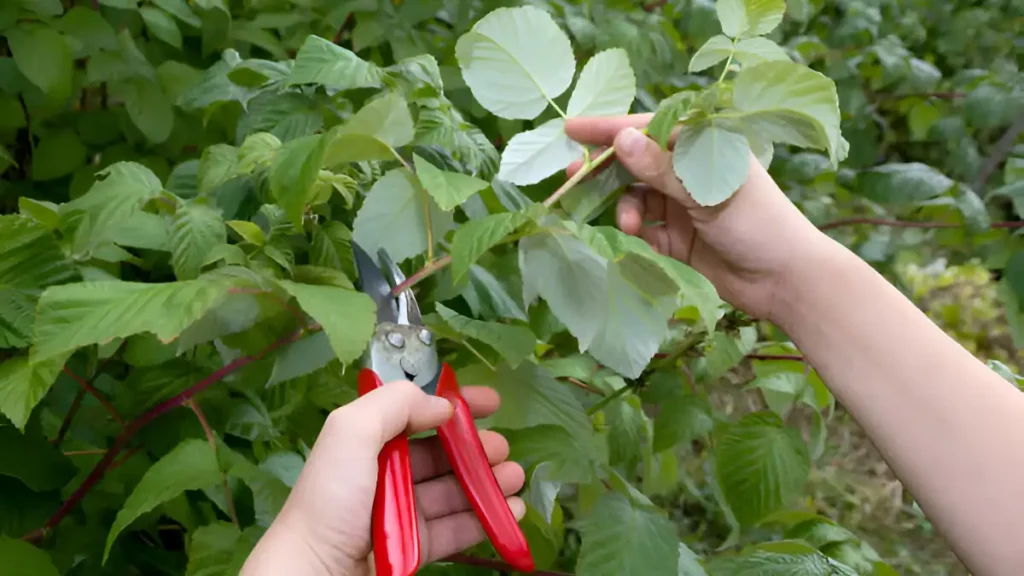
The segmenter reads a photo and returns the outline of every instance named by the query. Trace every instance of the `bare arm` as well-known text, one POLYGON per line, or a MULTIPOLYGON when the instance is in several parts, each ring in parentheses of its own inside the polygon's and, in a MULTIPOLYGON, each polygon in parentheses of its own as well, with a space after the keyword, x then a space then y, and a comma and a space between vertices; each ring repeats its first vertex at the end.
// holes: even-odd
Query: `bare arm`
POLYGON ((849 250, 822 235, 809 249, 813 255, 802 259, 778 290, 772 319, 786 331, 837 397, 864 429, 933 523, 940 529, 963 562, 978 576, 1020 574, 1024 568, 1024 546, 1019 538, 1024 531, 1024 394, 997 375, 946 334, 884 278, 849 250))

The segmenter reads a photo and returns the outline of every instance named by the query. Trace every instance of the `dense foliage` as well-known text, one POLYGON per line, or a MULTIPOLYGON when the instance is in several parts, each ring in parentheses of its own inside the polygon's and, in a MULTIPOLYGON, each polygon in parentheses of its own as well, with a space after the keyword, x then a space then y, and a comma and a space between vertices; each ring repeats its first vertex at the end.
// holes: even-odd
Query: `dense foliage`
MULTIPOLYGON (((525 528, 540 570, 581 574, 895 574, 860 533, 807 506, 801 495, 827 443, 828 423, 839 409, 823 383, 776 330, 730 309, 700 274, 614 229, 612 205, 626 180, 622 169, 584 178, 610 151, 586 150, 563 134, 565 116, 656 112, 647 133, 662 143, 681 125, 673 166, 701 204, 722 203, 743 180, 750 149, 809 217, 867 259, 1011 382, 1018 382, 1024 346, 1024 86, 1016 58, 1024 7, 1011 0, 691 0, 638 2, 623 0, 16 0, 0 7, 0 565, 24 574, 234 574, 285 499, 329 410, 355 398, 354 374, 375 319, 372 301, 355 291, 350 242, 387 249, 406 271, 459 382, 493 386, 503 394, 502 410, 480 425, 503 431, 527 473, 525 528), (724 409, 715 394, 740 383, 756 401, 751 409, 724 409), (565 166, 585 155, 584 169, 567 182, 565 166)), ((427 568, 432 573, 493 574, 502 567, 485 543, 463 557, 427 568)))

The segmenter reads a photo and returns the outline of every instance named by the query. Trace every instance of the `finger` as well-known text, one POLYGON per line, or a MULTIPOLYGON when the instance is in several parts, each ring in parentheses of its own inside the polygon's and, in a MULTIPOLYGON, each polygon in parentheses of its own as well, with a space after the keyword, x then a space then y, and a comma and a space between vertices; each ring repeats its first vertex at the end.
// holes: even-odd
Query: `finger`
POLYGON ((614 141, 618 133, 627 128, 641 128, 647 125, 654 115, 650 113, 608 117, 580 117, 567 119, 565 127, 566 133, 571 139, 581 144, 600 145, 607 146, 614 141))
MULTIPOLYGON (((428 521, 426 525, 429 532, 429 548, 427 552, 427 562, 432 562, 462 551, 483 541, 486 535, 479 521, 473 512, 462 512, 428 521)), ((512 495, 507 501, 516 519, 521 520, 526 512, 526 505, 521 498, 512 495)))
POLYGON ((674 172, 670 154, 659 147, 657 143, 634 128, 626 128, 615 137, 616 156, 626 169, 638 179, 688 207, 697 207, 674 172))
MULTIPOLYGON (((583 179, 585 181, 595 177, 612 164, 615 160, 614 156, 610 156, 592 169, 583 179)), ((567 176, 571 178, 583 165, 585 159, 581 158, 573 162, 566 168, 567 176)), ((607 150, 607 146, 601 146, 595 148, 590 151, 590 157, 593 161, 607 150)))
MULTIPOLYGON (((426 520, 430 520, 462 512, 471 510, 470 504, 461 486, 454 475, 448 475, 415 485, 416 495, 420 510, 426 520)), ((511 496, 521 489, 525 481, 525 473, 523 469, 518 463, 505 461, 493 467, 493 473, 504 495, 511 496)))
POLYGON ((495 389, 485 386, 461 386, 460 391, 468 405, 473 418, 484 418, 492 414, 497 411, 500 405, 500 395, 495 389))
MULTIPOLYGON (((415 441, 410 448, 410 458, 414 482, 420 482, 441 476, 451 472, 451 466, 437 436, 415 441)), ((505 461, 509 455, 509 445, 506 439, 499 433, 483 429, 479 434, 488 462, 493 466, 505 461)))
POLYGON ((617 207, 616 220, 618 227, 625 233, 631 235, 638 235, 642 229, 643 223, 643 217, 646 211, 645 204, 646 194, 644 190, 631 187, 620 197, 617 207))
POLYGON ((332 412, 323 430, 331 437, 337 435, 353 445, 379 452, 386 442, 402 433, 411 434, 435 428, 447 421, 453 414, 453 405, 444 398, 427 394, 412 382, 401 381, 387 384, 332 412))

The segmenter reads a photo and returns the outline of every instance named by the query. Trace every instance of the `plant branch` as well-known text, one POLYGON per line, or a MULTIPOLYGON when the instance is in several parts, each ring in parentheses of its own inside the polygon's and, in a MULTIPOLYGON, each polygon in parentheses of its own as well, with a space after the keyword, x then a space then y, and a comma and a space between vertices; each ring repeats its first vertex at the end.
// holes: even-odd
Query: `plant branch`
POLYGON ((41 540, 63 520, 98 482, 107 470, 111 468, 115 459, 135 434, 149 423, 165 413, 184 404, 189 400, 213 384, 222 380, 247 365, 288 344, 297 340, 308 332, 320 330, 319 324, 305 329, 299 329, 277 340, 253 355, 241 357, 225 365, 180 393, 150 409, 127 425, 118 436, 102 458, 78 487, 63 503, 59 509, 47 520, 43 527, 26 534, 22 539, 31 542, 41 540))
MULTIPOLYGON (((446 562, 492 569, 504 573, 511 573, 516 571, 514 567, 498 560, 484 558, 472 556, 465 554, 455 554, 442 560, 446 562)), ((536 570, 530 573, 535 576, 573 576, 568 573, 540 570, 536 570)))
POLYGON ((79 388, 79 389, 69 409, 62 422, 56 437, 50 442, 56 446, 61 443, 69 430, 72 420, 77 413, 85 396, 86 392, 85 388, 79 388))
POLYGON ((573 377, 565 377, 564 379, 575 386, 584 390, 590 393, 604 396, 604 394, 602 391, 573 377))
POLYGON ((974 186, 974 190, 979 193, 984 189, 992 175, 1011 152, 1017 139, 1024 131, 1024 113, 1015 120, 1015 121, 996 143, 985 163, 979 170, 974 186))
POLYGON ((633 390, 633 385, 627 385, 604 397, 586 410, 588 416, 595 414, 616 400, 633 390))
POLYGON ((615 150, 614 146, 610 146, 592 161, 586 163, 571 177, 546 199, 542 202, 545 207, 550 207, 598 166, 604 162, 614 154, 615 150))
POLYGON ((63 372, 77 382, 81 388, 96 398, 118 423, 123 425, 124 423, 120 415, 116 409, 105 396, 94 387, 84 378, 74 373, 68 368, 65 365, 62 369, 63 372))
MULTIPOLYGON (((202 410, 193 398, 189 398, 183 403, 187 406, 194 412, 215 455, 217 452, 217 447, 216 438, 202 410)), ((222 478, 225 494, 227 509, 232 522, 236 527, 240 526, 234 504, 232 494, 228 480, 227 475, 222 472, 222 478)))
POLYGON ((804 357, 799 355, 785 355, 763 354, 748 354, 746 358, 754 360, 780 360, 797 361, 801 362, 805 361, 804 357))
MULTIPOLYGON (((820 226, 820 230, 829 230, 842 227, 854 225, 866 225, 887 226, 905 228, 960 228, 964 226, 958 223, 944 222, 914 221, 893 220, 876 218, 846 218, 833 221, 820 226)), ((990 227, 1009 229, 1024 228, 1024 222, 1016 221, 1003 221, 1001 222, 993 222, 990 227)))

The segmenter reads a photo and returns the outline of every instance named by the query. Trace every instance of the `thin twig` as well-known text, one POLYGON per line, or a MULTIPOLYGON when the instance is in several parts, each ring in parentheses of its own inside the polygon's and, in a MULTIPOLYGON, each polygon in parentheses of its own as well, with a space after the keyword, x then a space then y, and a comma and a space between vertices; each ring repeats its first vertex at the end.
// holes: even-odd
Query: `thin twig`
MULTIPOLYGON (((181 405, 213 384, 218 382, 249 364, 259 360, 270 353, 297 340, 308 332, 321 329, 318 324, 306 329, 301 329, 277 340, 253 355, 241 357, 223 366, 177 395, 157 405, 129 423, 115 439, 111 446, 85 479, 46 522, 43 527, 26 534, 22 539, 31 542, 41 540, 67 516, 112 466, 116 457, 138 431, 160 416, 181 405)), ((126 460, 127 456, 117 464, 126 460)))
POLYGON ((77 413, 86 394, 85 388, 80 387, 69 409, 62 422, 56 437, 50 442, 56 446, 62 442, 67 433, 70 428, 71 423, 74 417, 77 413))
POLYGON ((406 289, 411 287, 450 264, 451 260, 451 255, 446 255, 426 265, 397 286, 392 291, 392 295, 397 295, 406 289))
POLYGON ((568 382, 590 393, 599 395, 603 395, 603 392, 598 389, 575 378, 571 377, 565 377, 564 379, 568 382))
POLYGON ((1005 160, 1012 150, 1018 138, 1024 131, 1024 113, 1015 120, 1015 121, 995 144, 990 155, 986 160, 984 165, 980 168, 974 185, 974 190, 979 193, 984 189, 990 178, 995 172, 1000 164, 1005 160))
POLYGON ((69 451, 62 452, 66 456, 94 455, 104 454, 107 451, 104 449, 91 449, 87 450, 69 451))
POLYGON ((590 162, 586 163, 571 177, 547 198, 543 202, 544 207, 550 207, 575 186, 591 172, 603 163, 614 154, 615 150, 614 146, 610 146, 598 156, 590 162))
MULTIPOLYGON (((517 572, 515 568, 508 564, 498 560, 484 558, 472 556, 465 554, 454 554, 442 560, 444 562, 448 562, 465 565, 487 568, 504 573, 510 573, 517 572)), ((536 570, 530 573, 535 576, 572 576, 570 573, 540 570, 536 570)))
POLYGON ((119 413, 109 400, 86 380, 73 372, 65 366, 61 370, 78 383, 80 387, 96 398, 113 417, 118 423, 123 425, 123 421, 119 413))
POLYGON ((606 407, 606 406, 630 392, 632 389, 632 385, 627 385, 604 397, 586 410, 587 415, 591 415, 595 414, 606 407))
POLYGON ((797 355, 785 355, 763 354, 748 354, 746 357, 753 360, 769 360, 792 361, 797 361, 802 362, 805 360, 803 356, 797 355))
MULTIPOLYGON (((203 412, 196 401, 191 398, 184 402, 195 414, 214 453, 216 456, 217 450, 216 438, 203 412)), ((236 527, 240 526, 234 504, 231 490, 227 475, 222 472, 222 478, 225 494, 227 510, 232 522, 236 527)))

